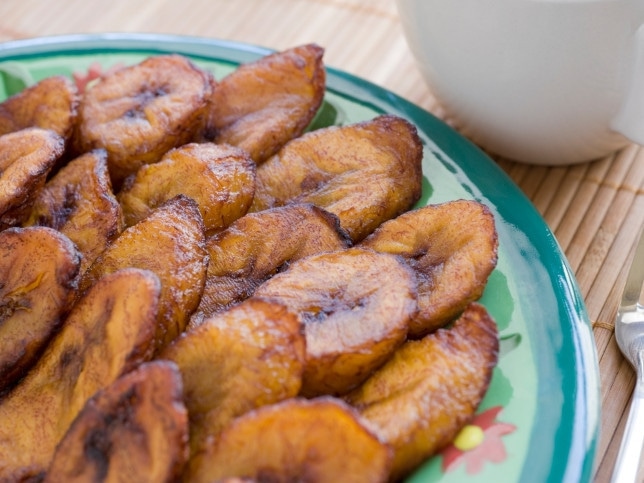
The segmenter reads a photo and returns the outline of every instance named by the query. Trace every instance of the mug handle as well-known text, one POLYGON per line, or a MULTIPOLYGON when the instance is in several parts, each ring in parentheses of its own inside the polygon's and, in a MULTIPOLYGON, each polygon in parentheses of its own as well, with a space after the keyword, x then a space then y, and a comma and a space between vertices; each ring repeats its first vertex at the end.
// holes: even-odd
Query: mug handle
POLYGON ((613 119, 611 123, 611 128, 620 133, 632 141, 638 144, 644 145, 644 25, 641 25, 635 33, 634 60, 631 74, 627 88, 625 98, 618 113, 613 119))

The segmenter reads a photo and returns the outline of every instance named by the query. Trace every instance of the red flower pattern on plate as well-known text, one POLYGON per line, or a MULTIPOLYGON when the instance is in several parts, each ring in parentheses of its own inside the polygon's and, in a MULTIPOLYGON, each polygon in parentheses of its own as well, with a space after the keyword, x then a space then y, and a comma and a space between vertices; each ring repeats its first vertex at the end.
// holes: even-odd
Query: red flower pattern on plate
POLYGON ((442 468, 444 472, 452 471, 461 464, 465 465, 466 472, 471 475, 479 473, 483 468, 486 462, 500 463, 506 459, 507 454, 502 436, 512 432, 516 429, 515 425, 496 421, 497 414, 502 410, 502 406, 495 406, 475 416, 473 420, 461 430, 453 442, 442 453, 443 457, 442 468))
POLYGON ((82 73, 74 72, 72 75, 75 83, 80 94, 83 94, 86 90, 89 84, 123 67, 123 65, 119 63, 114 65, 105 71, 103 71, 102 66, 97 62, 93 62, 89 67, 86 73, 82 73))

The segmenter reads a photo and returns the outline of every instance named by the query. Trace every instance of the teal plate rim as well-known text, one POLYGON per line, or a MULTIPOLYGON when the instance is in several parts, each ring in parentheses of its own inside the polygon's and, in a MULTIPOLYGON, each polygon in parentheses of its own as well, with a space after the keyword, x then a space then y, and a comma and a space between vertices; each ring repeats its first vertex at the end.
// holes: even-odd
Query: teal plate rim
MULTIPOLYGON (((581 294, 573 273, 554 235, 530 201, 499 166, 475 145, 426 110, 375 84, 327 65, 327 89, 335 94, 347 97, 378 112, 395 114, 404 117, 416 125, 426 147, 474 197, 483 198, 503 225, 499 233, 500 243, 508 242, 509 248, 526 268, 535 263, 545 267, 547 283, 537 287, 525 287, 526 306, 543 310, 529 342, 539 358, 537 370, 537 409, 529 444, 531 451, 525 458, 518 482, 535 482, 590 481, 593 475, 599 427, 599 372, 592 331, 581 294), (562 391, 556 407, 550 404, 553 391, 562 391), (538 300, 545 294, 545 300, 555 299, 556 303, 546 308, 538 300)), ((68 55, 109 52, 179 53, 206 60, 215 60, 233 65, 252 61, 274 51, 257 45, 219 39, 167 34, 104 33, 61 35, 4 42, 0 44, 0 62, 59 54, 68 55)))

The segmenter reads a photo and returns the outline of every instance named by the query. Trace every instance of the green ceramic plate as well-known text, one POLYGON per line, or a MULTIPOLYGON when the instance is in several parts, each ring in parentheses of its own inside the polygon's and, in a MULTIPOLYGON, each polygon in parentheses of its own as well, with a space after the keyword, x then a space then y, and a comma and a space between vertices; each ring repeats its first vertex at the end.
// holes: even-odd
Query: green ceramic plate
MULTIPOLYGON (((425 146, 424 165, 424 195, 419 205, 461 198, 475 199, 487 204, 495 214, 500 241, 498 267, 492 274, 482 300, 498 323, 501 337, 500 359, 488 392, 473 422, 457 439, 457 443, 429 460, 411 477, 410 481, 552 482, 591 481, 599 421, 598 370, 592 332, 574 277, 553 235, 529 201, 492 160, 446 125, 425 111, 384 89, 329 67, 325 102, 311 128, 334 124, 345 124, 372 118, 382 113, 392 113, 408 119, 418 127, 425 146)), ((41 38, 0 44, 0 99, 5 97, 44 77, 54 74, 68 75, 84 83, 92 74, 118 65, 135 63, 150 55, 169 52, 185 54, 220 78, 240 64, 270 53, 265 49, 249 45, 199 38, 156 35, 106 34, 41 38)))

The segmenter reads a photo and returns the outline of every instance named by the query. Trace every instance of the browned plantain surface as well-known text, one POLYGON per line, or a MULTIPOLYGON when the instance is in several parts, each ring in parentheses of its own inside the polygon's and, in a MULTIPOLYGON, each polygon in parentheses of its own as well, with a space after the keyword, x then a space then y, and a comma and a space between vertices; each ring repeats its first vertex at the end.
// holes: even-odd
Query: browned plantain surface
POLYGON ((0 230, 13 226, 18 226, 28 217, 32 201, 45 184, 47 176, 64 150, 64 139, 52 131, 36 128, 28 128, 23 130, 10 133, 0 136, 0 230))
POLYGON ((298 481, 321 483, 383 482, 387 480, 391 459, 391 450, 367 429, 356 412, 339 400, 327 397, 312 400, 292 399, 257 409, 239 417, 223 431, 219 438, 213 439, 204 452, 191 459, 184 480, 196 483, 217 481, 233 477, 246 478, 279 483, 298 481))
POLYGON ((76 296, 79 274, 80 254, 68 238, 49 228, 10 228, 0 233, 0 392, 4 391, 27 371, 60 325, 76 296))
POLYGON ((3 101, 0 105, 0 134, 5 134, 31 127, 37 127, 53 131, 65 139, 70 139, 76 117, 79 99, 76 87, 69 78, 62 76, 52 76, 44 79, 3 101))
POLYGON ((160 206, 146 218, 137 224, 123 231, 105 251, 101 253, 81 278, 80 290, 84 291, 104 275, 128 267, 134 267, 152 271, 160 278, 162 289, 156 336, 156 341, 158 348, 165 346, 180 334, 185 329, 191 313, 196 309, 204 286, 208 261, 208 255, 206 251, 203 222, 196 203, 186 196, 178 195, 160 206))
POLYGON ((234 418, 252 409, 297 395, 300 388, 305 355, 305 342, 299 319, 280 305, 259 299, 250 299, 205 321, 202 325, 183 334, 158 357, 174 361, 179 367, 184 381, 186 405, 190 416, 190 435, 191 447, 195 452, 210 438, 216 435, 234 418))
POLYGON ((392 481, 402 477, 450 442, 473 415, 488 387, 498 356, 498 337, 496 325, 483 306, 472 302, 451 329, 440 329, 420 340, 406 342, 385 365, 373 374, 363 385, 346 396, 345 400, 358 409, 379 436, 393 447, 395 452, 392 474, 392 481))
POLYGON ((415 279, 411 269, 395 256, 360 248, 351 248, 346 250, 309 256, 293 263, 288 270, 274 276, 257 289, 254 296, 278 301, 300 316, 304 324, 307 352, 301 393, 306 396, 345 393, 365 380, 372 371, 384 363, 405 339, 409 322, 417 308, 416 302, 415 279))
POLYGON ((113 194, 106 161, 106 154, 104 150, 95 150, 72 160, 52 177, 34 200, 30 216, 25 225, 47 226, 57 230, 69 237, 78 247, 83 256, 81 263, 82 274, 94 260, 116 237, 124 228, 121 208, 113 194))
POLYGON ((44 481, 48 483, 89 482, 114 482, 161 483, 177 481, 188 458, 188 423, 187 412, 182 399, 182 381, 176 365, 166 361, 156 361, 143 364, 100 391, 86 403, 57 448, 44 481))
POLYGON ((288 141, 300 135, 310 123, 321 105, 325 89, 325 71, 322 59, 324 50, 315 44, 307 44, 269 55, 239 67, 220 81, 213 90, 209 114, 203 135, 205 139, 238 146, 246 150, 257 163, 261 163, 276 152, 288 141))
POLYGON ((169 151, 158 163, 141 167, 135 176, 128 178, 118 197, 124 212, 126 225, 130 226, 141 220, 162 203, 179 194, 185 194, 196 201, 202 215, 207 235, 222 229, 246 213, 253 199, 255 184, 255 164, 244 150, 231 146, 208 143, 192 143, 169 151))
POLYGON ((295 260, 317 253, 342 249, 347 247, 349 243, 348 237, 339 226, 337 218, 327 212, 309 204, 293 204, 246 215, 235 222, 227 229, 207 239, 206 244, 210 257, 205 287, 199 307, 192 317, 190 323, 191 328, 197 325, 204 319, 248 298, 260 284, 295 260))
POLYGON ((478 300, 482 294, 489 276, 497 262, 498 239, 493 215, 486 206, 475 201, 458 200, 436 205, 432 205, 408 212, 383 224, 360 244, 375 250, 403 256, 416 273, 418 282, 418 297, 419 311, 410 325, 410 336, 420 337, 444 325, 458 316, 470 302, 478 300))
POLYGON ((170 149, 184 144, 192 139, 205 114, 207 99, 211 92, 210 75, 194 66, 188 59, 178 55, 161 55, 148 58, 138 64, 117 70, 107 75, 85 92, 79 106, 77 126, 74 136, 74 145, 79 153, 98 148, 106 148, 110 173, 117 189, 124 178, 133 173, 142 165, 156 162, 170 149))
POLYGON ((354 242, 360 241, 383 222, 411 208, 421 195, 422 171, 422 145, 415 127, 404 119, 390 115, 384 115, 371 120, 347 126, 334 126, 307 133, 291 141, 267 161, 258 167, 256 194, 250 211, 260 211, 267 208, 295 202, 310 202, 337 215, 354 242))
POLYGON ((74 306, 59 332, 36 364, 13 390, 0 401, 0 481, 14 481, 42 475, 51 462, 56 446, 89 398, 124 374, 150 358, 152 354, 160 288, 158 278, 150 272, 130 268, 110 275, 102 279, 74 306))

